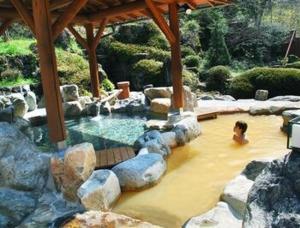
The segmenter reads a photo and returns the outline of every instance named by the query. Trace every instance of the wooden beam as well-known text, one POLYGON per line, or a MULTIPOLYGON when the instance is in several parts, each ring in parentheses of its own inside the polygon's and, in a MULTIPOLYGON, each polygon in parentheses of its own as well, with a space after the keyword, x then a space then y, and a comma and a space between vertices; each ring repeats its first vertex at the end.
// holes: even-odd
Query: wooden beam
POLYGON ((70 25, 69 24, 68 29, 74 36, 78 43, 80 43, 83 47, 84 48, 87 50, 89 49, 89 47, 86 41, 74 28, 70 25))
POLYGON ((74 19, 76 15, 85 4, 86 4, 87 0, 74 0, 68 7, 61 16, 57 19, 52 28, 53 32, 53 39, 55 40, 58 36, 70 22, 74 19))
POLYGON ((96 47, 97 47, 99 43, 103 33, 107 24, 108 20, 109 19, 104 19, 100 24, 98 31, 95 37, 94 38, 92 45, 91 49, 92 47, 92 49, 96 49, 96 47))
POLYGON ((145 0, 147 6, 153 18, 153 19, 157 25, 158 25, 162 32, 163 32, 170 43, 171 44, 175 42, 175 37, 173 33, 169 27, 166 21, 162 15, 159 11, 155 4, 154 4, 152 0, 145 0))
POLYGON ((34 21, 35 21, 35 27, 40 67, 42 83, 45 100, 49 133, 50 140, 55 143, 63 141, 66 139, 66 133, 64 123, 64 117, 58 77, 56 59, 53 41, 52 34, 51 18, 49 8, 49 1, 45 0, 32 0, 34 21))
POLYGON ((100 97, 100 87, 98 71, 98 66, 96 54, 96 50, 97 49, 93 48, 94 42, 94 28, 93 24, 87 24, 85 26, 87 38, 87 42, 89 47, 88 52, 88 56, 90 72, 91 80, 91 86, 93 97, 100 97))
POLYGON ((183 108, 184 104, 183 95, 183 91, 182 70, 181 53, 180 40, 179 19, 178 11, 178 7, 176 3, 171 3, 173 4, 169 4, 169 11, 170 27, 175 37, 175 42, 171 44, 171 72, 172 76, 173 92, 174 108, 178 109, 183 108))
POLYGON ((71 0, 52 0, 50 3, 50 9, 51 11, 62 8, 63 7, 67 6, 73 1, 71 0))
POLYGON ((4 34, 4 33, 7 29, 12 23, 14 21, 10 20, 7 20, 3 22, 0 27, 0 36, 4 34))
POLYGON ((33 33, 34 35, 35 33, 35 29, 34 22, 33 18, 31 14, 24 4, 21 0, 10 0, 13 5, 16 9, 18 13, 22 19, 29 27, 33 33))
POLYGON ((92 14, 89 16, 88 17, 91 22, 98 22, 105 18, 115 17, 134 11, 138 11, 143 9, 146 8, 146 5, 144 0, 137 0, 137 1, 123 5, 118 6, 109 8, 109 9, 99 11, 99 12, 92 14))

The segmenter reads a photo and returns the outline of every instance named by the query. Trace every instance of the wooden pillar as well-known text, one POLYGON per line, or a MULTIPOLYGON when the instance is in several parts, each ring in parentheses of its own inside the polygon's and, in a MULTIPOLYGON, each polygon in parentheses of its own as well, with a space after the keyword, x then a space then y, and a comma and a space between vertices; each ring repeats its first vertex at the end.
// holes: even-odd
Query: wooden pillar
POLYGON ((170 28, 175 38, 175 42, 171 43, 171 72, 172 76, 173 90, 174 108, 177 109, 183 108, 184 105, 183 94, 182 69, 181 54, 180 40, 179 21, 178 7, 176 3, 172 3, 170 4, 169 5, 169 12, 170 28))
POLYGON ((85 25, 87 40, 87 44, 89 48, 87 49, 88 55, 90 72, 91 80, 91 86, 93 97, 100 97, 100 92, 99 87, 100 87, 98 71, 98 66, 96 52, 96 47, 94 47, 94 28, 93 24, 87 24, 85 25))
POLYGON ((60 92, 58 76, 57 71, 57 66, 55 53, 52 34, 52 30, 51 19, 49 9, 49 0, 32 0, 33 13, 39 58, 40 69, 43 89, 45 100, 49 133, 49 137, 53 143, 57 143, 66 140, 66 135, 64 123, 64 116, 62 106, 62 101, 60 92))

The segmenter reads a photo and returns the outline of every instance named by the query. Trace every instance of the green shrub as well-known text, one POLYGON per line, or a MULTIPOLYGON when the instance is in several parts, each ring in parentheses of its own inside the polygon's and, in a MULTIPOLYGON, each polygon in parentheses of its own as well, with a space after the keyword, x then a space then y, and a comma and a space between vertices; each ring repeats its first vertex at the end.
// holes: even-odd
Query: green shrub
POLYGON ((58 70, 59 79, 61 84, 74 84, 78 85, 80 93, 82 95, 84 90, 90 90, 90 75, 88 62, 81 56, 77 54, 73 53, 70 53, 61 49, 57 49, 56 51, 58 70))
POLYGON ((223 93, 226 89, 228 84, 228 82, 231 77, 231 76, 230 72, 228 68, 224 66, 218 66, 210 68, 207 73, 207 78, 206 85, 208 90, 215 90, 223 93))
POLYGON ((294 55, 289 55, 288 58, 288 63, 292 63, 300 61, 300 58, 298 56, 294 55))
POLYGON ((143 73, 141 74, 147 75, 151 77, 159 76, 160 75, 162 70, 163 64, 162 62, 156 61, 152 59, 143 59, 145 60, 141 60, 134 65, 133 70, 138 73, 143 73))
POLYGON ((183 84, 190 87, 192 91, 198 90, 197 89, 199 85, 199 81, 196 74, 192 72, 187 70, 183 70, 182 74, 183 80, 183 84))
POLYGON ((106 91, 111 91, 115 89, 115 85, 107 78, 106 78, 104 79, 103 79, 101 84, 101 88, 106 91))
POLYGON ((11 56, 20 55, 27 55, 32 53, 29 47, 34 41, 35 40, 25 39, 22 39, 18 40, 12 40, 4 42, 0 42, 0 55, 13 55, 11 56))
POLYGON ((147 54, 148 58, 152 59, 156 59, 158 61, 163 61, 167 59, 170 59, 170 53, 161 49, 160 49, 153 47, 144 46, 131 44, 126 44, 119 42, 112 42, 110 46, 109 47, 108 54, 113 56, 118 57, 119 60, 126 61, 133 61, 135 60, 137 55, 143 53, 147 54))
POLYGON ((2 80, 8 80, 10 81, 17 80, 17 78, 21 77, 21 72, 17 70, 13 69, 7 69, 1 73, 0 78, 2 80))
POLYGON ((237 78, 234 78, 229 87, 229 93, 236 98, 242 99, 253 98, 255 93, 255 90, 253 86, 248 79, 239 77, 235 77, 237 78))
POLYGON ((188 55, 190 56, 186 56, 183 60, 184 65, 185 65, 190 68, 199 68, 201 60, 201 58, 199 56, 195 55, 188 55))
POLYGON ((290 63, 285 66, 287 68, 293 68, 300 69, 300 61, 296 62, 290 63))
POLYGON ((187 56, 196 55, 196 53, 191 47, 183 46, 181 48, 181 52, 182 58, 185 58, 187 56))
POLYGON ((160 85, 163 78, 162 76, 163 68, 163 63, 152 59, 145 59, 137 62, 133 67, 132 84, 134 88, 138 90, 142 89, 144 85, 148 84, 152 84, 156 86, 160 85))
POLYGON ((284 95, 300 95, 300 70, 296 69, 278 68, 254 68, 254 69, 247 71, 234 79, 231 84, 229 90, 231 94, 237 98, 252 98, 256 90, 261 89, 268 90, 271 97, 275 96, 284 95), (249 88, 246 92, 241 87, 249 88), (251 93, 250 90, 251 86, 252 88, 251 93))
POLYGON ((120 26, 117 31, 114 35, 115 39, 123 43, 128 43, 142 45, 147 45, 158 48, 163 49, 168 49, 168 43, 166 39, 162 34, 159 28, 152 22, 138 22, 134 23, 131 23, 120 26))

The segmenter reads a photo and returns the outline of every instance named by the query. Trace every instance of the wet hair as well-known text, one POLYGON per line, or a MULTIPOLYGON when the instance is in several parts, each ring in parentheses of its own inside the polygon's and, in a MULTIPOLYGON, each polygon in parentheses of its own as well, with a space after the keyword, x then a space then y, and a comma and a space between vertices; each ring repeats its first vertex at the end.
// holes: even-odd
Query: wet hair
POLYGON ((246 122, 242 121, 237 121, 235 125, 237 127, 242 130, 242 134, 244 134, 247 130, 248 126, 246 122))

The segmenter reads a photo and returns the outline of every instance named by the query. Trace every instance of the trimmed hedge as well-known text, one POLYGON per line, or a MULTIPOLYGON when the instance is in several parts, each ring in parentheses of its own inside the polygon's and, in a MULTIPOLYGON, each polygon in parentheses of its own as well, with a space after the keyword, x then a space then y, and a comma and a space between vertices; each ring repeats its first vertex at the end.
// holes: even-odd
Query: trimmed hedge
POLYGON ((271 97, 282 95, 300 95, 300 70, 296 69, 278 68, 255 68, 248 71, 233 79, 229 88, 229 93, 236 98, 253 98, 256 90, 261 89, 268 90, 271 97))
POLYGON ((183 70, 182 74, 183 80, 183 84, 190 87, 192 91, 193 91, 197 90, 199 86, 199 82, 198 78, 196 74, 192 72, 187 70, 183 70))
POLYGON ((300 69, 300 61, 298 61, 296 62, 290 63, 285 66, 287 68, 293 68, 300 69))
POLYGON ((166 59, 170 59, 170 52, 166 51, 153 47, 144 46, 131 44, 126 44, 119 42, 115 41, 114 43, 113 41, 109 47, 109 55, 112 55, 117 57, 121 60, 126 61, 134 60, 136 56, 142 53, 145 53, 149 59, 155 59, 158 61, 165 61, 166 59))
POLYGON ((215 90, 223 93, 226 91, 228 84, 230 77, 231 79, 231 74, 228 68, 224 66, 216 66, 211 68, 207 71, 207 75, 206 86, 208 90, 215 90))
POLYGON ((198 68, 200 67, 201 59, 199 56, 195 55, 190 55, 186 56, 183 60, 183 64, 187 66, 189 68, 198 68))

